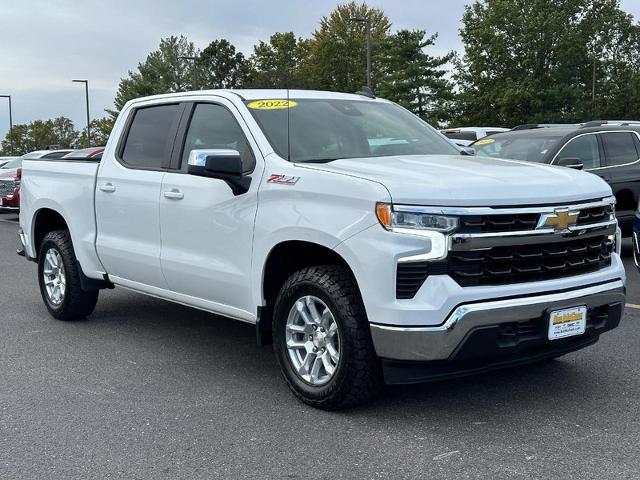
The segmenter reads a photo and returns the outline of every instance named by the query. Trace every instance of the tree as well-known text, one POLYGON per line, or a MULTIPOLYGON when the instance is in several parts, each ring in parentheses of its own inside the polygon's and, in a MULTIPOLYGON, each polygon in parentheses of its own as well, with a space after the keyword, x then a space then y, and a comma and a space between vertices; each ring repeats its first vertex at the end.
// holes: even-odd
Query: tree
POLYGON ((380 67, 377 91, 379 95, 396 102, 432 124, 438 124, 450 118, 454 99, 453 84, 446 77, 448 73, 446 66, 454 56, 453 52, 440 57, 428 55, 424 49, 434 45, 437 35, 425 38, 426 32, 421 30, 401 30, 386 38, 379 49, 378 60, 380 67))
POLYGON ((183 36, 172 36, 161 40, 158 50, 149 54, 144 62, 139 63, 137 71, 128 71, 128 77, 121 79, 114 102, 116 108, 115 112, 109 112, 115 117, 127 101, 138 97, 165 93, 178 92, 193 89, 193 62, 179 57, 187 57, 196 56, 197 52, 193 43, 183 36))
MULTIPOLYGON (((348 92, 355 92, 366 84, 366 24, 354 20, 358 18, 368 19, 371 24, 371 29, 373 52, 384 41, 390 29, 391 23, 382 10, 369 7, 365 4, 359 4, 352 0, 350 3, 340 5, 327 17, 323 17, 320 22, 320 28, 314 32, 309 48, 308 62, 305 71, 316 88, 348 92)), ((378 65, 374 63, 372 67, 373 77, 375 82, 378 65)))
POLYGON ((91 134, 91 144, 89 145, 87 141, 87 128, 85 127, 79 135, 76 143, 78 147, 97 146, 104 146, 106 143, 112 130, 114 124, 114 120, 110 117, 103 117, 105 118, 94 119, 90 122, 91 134))
POLYGON ((574 122, 587 120, 597 116, 598 111, 593 109, 591 94, 594 61, 600 78, 598 82, 602 87, 617 74, 605 70, 612 67, 609 62, 615 59, 617 69, 630 64, 618 52, 627 46, 630 18, 620 10, 618 0, 478 0, 465 8, 461 35, 465 48, 464 59, 458 63, 456 76, 461 90, 461 109, 465 112, 460 121, 477 124, 484 123, 507 125, 534 122, 574 122))
POLYGON ((310 41, 300 38, 296 38, 293 32, 285 32, 283 33, 276 33, 271 36, 268 43, 262 41, 254 47, 254 52, 250 59, 252 72, 249 85, 254 88, 307 88, 312 84, 306 74, 305 67, 310 41))
POLYGON ((70 148, 74 147, 77 141, 78 135, 71 120, 65 117, 59 117, 49 120, 35 120, 28 124, 15 125, 2 142, 2 153, 7 156, 11 151, 11 140, 13 140, 13 150, 15 155, 22 155, 31 151, 42 149, 55 145, 61 148, 70 148))
POLYGON ((249 72, 249 64, 242 53, 236 51, 236 48, 225 39, 212 41, 199 55, 196 62, 199 88, 241 88, 246 81, 249 72))

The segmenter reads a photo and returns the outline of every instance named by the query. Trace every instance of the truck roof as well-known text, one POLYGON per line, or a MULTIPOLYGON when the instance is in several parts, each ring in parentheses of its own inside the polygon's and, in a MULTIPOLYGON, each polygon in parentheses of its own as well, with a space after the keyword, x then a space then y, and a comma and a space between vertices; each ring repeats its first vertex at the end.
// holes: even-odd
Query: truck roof
MULTIPOLYGON (((230 98, 233 96, 239 97, 243 100, 274 99, 287 99, 287 89, 212 89, 210 90, 201 90, 181 92, 165 94, 136 98, 131 102, 138 102, 156 99, 169 99, 177 97, 200 96, 215 95, 230 98)), ((374 99, 363 95, 328 91, 292 89, 288 91, 289 98, 330 99, 356 100, 379 101, 387 101, 383 99, 374 99)))

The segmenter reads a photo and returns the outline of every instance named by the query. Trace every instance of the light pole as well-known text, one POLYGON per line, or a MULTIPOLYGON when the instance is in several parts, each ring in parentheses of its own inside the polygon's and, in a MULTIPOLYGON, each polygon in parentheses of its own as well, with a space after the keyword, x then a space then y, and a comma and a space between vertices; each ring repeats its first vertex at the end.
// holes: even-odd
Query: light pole
POLYGON ((9 114, 9 122, 10 126, 9 133, 9 137, 11 149, 11 155, 15 154, 14 153, 14 149, 12 131, 13 126, 12 119, 12 109, 11 96, 9 95, 0 95, 0 98, 7 98, 8 100, 9 114))
POLYGON ((71 82, 80 83, 84 83, 85 87, 86 105, 86 110, 87 130, 87 147, 91 147, 90 121, 89 103, 88 88, 88 80, 83 80, 75 79, 71 82))
POLYGON ((197 70, 196 65, 197 57, 195 56, 179 56, 178 59, 182 60, 186 60, 193 61, 193 90, 197 90, 198 88, 197 70))
POLYGON ((371 27, 371 23, 370 19, 361 17, 354 17, 350 19, 355 22, 364 23, 366 27, 367 33, 366 51, 366 55, 367 73, 366 72, 367 87, 371 90, 371 50, 372 46, 371 27))

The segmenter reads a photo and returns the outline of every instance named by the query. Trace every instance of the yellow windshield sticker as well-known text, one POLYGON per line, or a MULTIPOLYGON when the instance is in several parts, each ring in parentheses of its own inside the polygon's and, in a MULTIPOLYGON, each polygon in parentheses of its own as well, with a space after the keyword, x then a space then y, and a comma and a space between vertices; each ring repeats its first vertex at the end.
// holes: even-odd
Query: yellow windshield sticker
POLYGON ((485 145, 495 143, 495 139, 488 138, 486 139, 482 139, 475 142, 474 145, 485 145))
POLYGON ((264 100, 257 100, 249 103, 248 106, 251 109, 266 110, 291 108, 296 106, 297 102, 291 100, 281 99, 266 99, 264 100))

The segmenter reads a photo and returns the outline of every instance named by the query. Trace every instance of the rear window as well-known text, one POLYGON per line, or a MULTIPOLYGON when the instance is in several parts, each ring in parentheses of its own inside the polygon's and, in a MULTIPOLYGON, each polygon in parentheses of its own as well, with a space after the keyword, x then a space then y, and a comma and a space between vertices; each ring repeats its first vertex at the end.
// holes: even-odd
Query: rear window
POLYGON ((171 133, 174 129, 174 122, 176 121, 179 108, 179 104, 162 105, 137 109, 131 122, 121 155, 121 160, 126 164, 134 168, 149 169, 160 169, 164 164, 169 162, 170 152, 173 142, 171 133))

